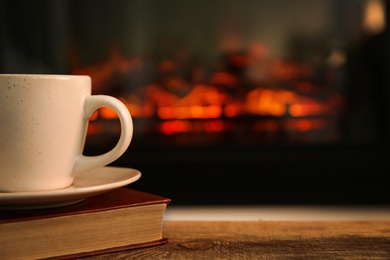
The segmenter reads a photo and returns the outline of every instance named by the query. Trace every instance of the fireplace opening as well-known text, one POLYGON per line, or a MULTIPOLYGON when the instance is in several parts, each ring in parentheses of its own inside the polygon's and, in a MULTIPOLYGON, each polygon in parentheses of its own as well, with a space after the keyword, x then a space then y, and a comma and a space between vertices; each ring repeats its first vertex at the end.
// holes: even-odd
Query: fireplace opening
MULTIPOLYGON (((340 122, 345 104, 343 95, 333 88, 337 80, 336 70, 330 67, 324 69, 323 65, 265 57, 266 48, 255 42, 245 53, 229 53, 212 65, 212 71, 207 72, 192 61, 188 61, 184 69, 180 59, 173 57, 158 62, 137 58, 128 58, 115 51, 107 63, 73 71, 73 74, 90 75, 97 89, 106 88, 126 105, 135 120, 135 136, 146 136, 144 142, 163 142, 167 139, 166 145, 188 146, 217 145, 226 142, 241 144, 314 143, 337 142, 341 139, 340 122), (145 78, 149 82, 133 83, 136 77, 145 78)), ((89 135, 100 135, 118 131, 116 114, 108 109, 100 109, 90 121, 89 135)))
MULTIPOLYGON (((144 174, 132 187, 168 196, 176 203, 389 203, 390 195, 385 185, 390 166, 387 162, 389 157, 390 110, 389 73, 389 36, 387 24, 388 5, 382 0, 353 0, 279 1, 210 1, 206 2, 170 0, 166 1, 97 1, 58 1, 27 4, 28 8, 19 9, 19 1, 3 1, 1 11, 5 26, 2 30, 0 68, 2 73, 61 73, 92 76, 93 94, 113 95, 121 100, 131 112, 134 123, 134 138, 127 152, 112 165, 137 168, 144 174), (32 17, 26 10, 34 10, 40 17, 32 17)), ((110 149, 117 141, 120 126, 116 114, 108 109, 99 109, 90 120, 84 154, 93 155, 110 149)))

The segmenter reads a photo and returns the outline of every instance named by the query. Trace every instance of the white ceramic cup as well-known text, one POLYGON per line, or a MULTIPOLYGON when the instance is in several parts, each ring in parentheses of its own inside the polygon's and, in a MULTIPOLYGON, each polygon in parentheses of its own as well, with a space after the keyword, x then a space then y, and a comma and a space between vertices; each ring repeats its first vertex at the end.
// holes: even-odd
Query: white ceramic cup
POLYGON ((71 185, 75 175, 104 166, 114 161, 124 153, 130 144, 133 134, 133 125, 131 116, 125 105, 114 97, 103 95, 91 95, 91 80, 89 76, 63 75, 4 74, 0 74, 0 192, 11 192, 40 191, 67 188, 71 185), (119 141, 113 149, 104 154, 95 156, 86 156, 82 154, 84 147, 89 119, 99 107, 108 107, 112 109, 118 114, 121 125, 121 131, 119 141))

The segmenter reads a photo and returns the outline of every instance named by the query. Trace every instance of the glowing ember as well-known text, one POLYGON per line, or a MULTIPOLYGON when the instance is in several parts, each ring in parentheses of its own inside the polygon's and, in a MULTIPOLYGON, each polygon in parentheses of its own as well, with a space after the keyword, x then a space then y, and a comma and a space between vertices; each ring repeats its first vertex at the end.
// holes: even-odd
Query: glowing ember
MULTIPOLYGON (((161 122, 158 131, 165 134, 192 132, 221 132, 230 129, 222 120, 248 117, 259 118, 270 117, 284 119, 302 118, 302 120, 288 120, 281 124, 274 121, 263 121, 253 125, 254 131, 265 132, 293 129, 303 132, 315 129, 319 129, 326 126, 326 119, 304 119, 308 117, 318 117, 329 116, 337 110, 341 103, 331 101, 338 99, 333 96, 324 94, 323 88, 309 81, 316 68, 307 64, 299 64, 276 59, 265 61, 266 56, 264 46, 257 51, 253 50, 249 51, 249 56, 232 54, 227 61, 240 72, 234 72, 224 69, 220 69, 211 74, 208 80, 202 79, 203 73, 199 67, 194 67, 192 80, 185 79, 175 72, 181 67, 173 60, 163 60, 156 68, 161 80, 133 89, 129 88, 118 97, 126 106, 135 119, 158 118, 161 122), (195 124, 192 120, 207 120, 200 124, 195 124), (246 74, 248 81, 243 80, 246 74)), ((103 66, 93 67, 76 71, 75 74, 87 74, 91 76, 94 84, 98 90, 102 88, 110 89, 109 84, 109 76, 119 72, 126 76, 142 70, 146 63, 140 59, 128 59, 121 57, 119 52, 114 52, 109 62, 103 66)), ((118 118, 116 113, 110 109, 102 108, 92 117, 91 121, 101 118, 110 120, 118 118)), ((99 131, 91 127, 90 132, 99 131)))
MULTIPOLYGON (((225 93, 221 93, 212 87, 208 88, 202 85, 194 87, 193 91, 182 99, 163 90, 155 91, 150 91, 151 95, 147 96, 147 100, 145 103, 133 97, 134 95, 129 96, 129 100, 122 97, 121 99, 134 117, 150 117, 156 115, 162 120, 173 119, 202 119, 219 118, 223 116, 232 117, 249 114, 267 116, 275 116, 280 117, 286 115, 294 117, 303 117, 313 115, 319 115, 328 113, 329 107, 328 103, 318 101, 312 98, 303 97, 296 94, 291 91, 281 90, 275 90, 260 88, 254 89, 247 94, 245 100, 241 103, 236 101, 230 102, 225 93), (154 106, 157 111, 152 111, 154 106)), ((112 110, 104 108, 100 110, 100 117, 107 119, 113 119, 118 117, 112 110)))

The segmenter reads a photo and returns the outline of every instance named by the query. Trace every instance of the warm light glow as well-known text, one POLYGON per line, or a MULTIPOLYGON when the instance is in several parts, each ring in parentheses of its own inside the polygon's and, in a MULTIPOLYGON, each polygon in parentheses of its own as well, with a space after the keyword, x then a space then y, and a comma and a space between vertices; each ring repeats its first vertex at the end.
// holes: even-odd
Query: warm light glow
POLYGON ((98 118, 99 114, 98 110, 97 112, 96 110, 91 117, 89 119, 90 121, 94 121, 98 118))
POLYGON ((302 132, 305 132, 311 129, 313 124, 312 123, 310 120, 299 120, 301 121, 297 122, 297 129, 302 132))
POLYGON ((219 132, 224 130, 224 125, 222 121, 220 120, 215 120, 211 121, 205 122, 204 126, 204 130, 208 132, 219 132))
POLYGON ((330 55, 327 58, 327 63, 332 66, 335 67, 340 67, 344 65, 346 63, 347 59, 347 54, 343 51, 341 49, 333 48, 331 51, 330 55))
POLYGON ((268 110, 271 115, 276 116, 280 116, 284 115, 286 111, 285 106, 281 103, 275 102, 271 102, 269 105, 268 110))
POLYGON ((221 117, 222 113, 222 108, 220 106, 214 105, 216 106, 209 106, 207 109, 207 117, 205 118, 217 118, 221 117))
POLYGON ((202 106, 196 105, 198 106, 178 107, 162 107, 158 108, 158 114, 161 119, 188 119, 197 118, 202 119, 213 118, 217 118, 221 117, 222 113, 222 108, 219 106, 202 106))
MULTIPOLYGON (((326 125, 312 120, 300 121, 309 116, 333 115, 342 104, 342 99, 329 96, 325 93, 327 86, 317 85, 312 79, 317 77, 318 69, 315 64, 307 63, 299 63, 268 57, 267 50, 264 43, 255 43, 248 48, 248 53, 232 53, 227 59, 229 63, 224 66, 218 66, 210 75, 197 66, 191 69, 197 76, 187 79, 182 75, 180 65, 175 59, 166 59, 156 65, 158 77, 155 82, 141 86, 125 85, 126 81, 122 86, 125 90, 122 96, 118 97, 125 105, 134 119, 156 118, 162 121, 159 127, 159 131, 164 134, 169 134, 190 132, 194 133, 230 131, 233 126, 227 122, 239 117, 252 119, 257 117, 261 122, 256 122, 251 125, 252 130, 269 133, 290 129, 300 132, 308 131, 326 125), (263 121, 268 117, 275 117, 274 121, 263 121), (231 70, 226 68, 232 65, 236 67, 231 70)), ((74 71, 74 74, 82 74, 91 76, 96 95, 112 88, 110 79, 121 73, 126 76, 138 74, 146 63, 142 58, 126 59, 118 49, 114 48, 107 63, 87 68, 83 70, 74 71)), ((369 0, 367 10, 367 21, 372 21, 368 24, 378 24, 381 19, 380 7, 383 13, 383 2, 376 0, 369 0)), ((327 62, 333 66, 339 66, 346 62, 342 49, 334 49, 328 57, 327 62)), ((112 109, 102 108, 91 117, 90 121, 97 121, 99 117, 103 119, 118 119, 117 115, 112 109)), ((87 131, 94 132, 99 130, 92 127, 87 131)))
POLYGON ((286 121, 284 128, 285 126, 285 128, 290 130, 302 132, 306 132, 312 130, 320 129, 324 127, 326 125, 326 121, 323 119, 300 119, 298 120, 290 120, 286 121))
POLYGON ((158 109, 158 116, 162 119, 167 119, 174 118, 175 116, 173 112, 175 111, 172 108, 168 107, 161 107, 159 108, 158 109))
MULTIPOLYGON (((149 117, 154 115, 154 109, 157 109, 157 116, 161 119, 165 120, 172 119, 206 119, 219 118, 223 115, 230 118, 246 114, 282 116, 287 113, 294 117, 299 117, 323 113, 327 111, 327 105, 310 98, 301 96, 289 90, 277 89, 269 89, 260 87, 250 91, 246 96, 246 100, 239 102, 227 97, 227 95, 219 92, 216 88, 203 85, 198 85, 187 95, 181 98, 156 87, 157 86, 149 86, 146 91, 148 94, 148 102, 144 102, 135 95, 130 95, 126 98, 119 98, 126 106, 134 118, 139 117, 149 117)), ((112 119, 117 118, 116 112, 106 108, 102 108, 100 114, 101 118, 112 119)), ((302 91, 310 91, 312 84, 305 82, 297 84, 302 91)))
POLYGON ((383 1, 379 0, 367 0, 364 12, 364 15, 363 26, 367 32, 374 34, 380 33, 385 30, 386 25, 385 8, 385 4, 383 1))
POLYGON ((169 120, 162 123, 161 124, 159 128, 161 133, 166 134, 183 133, 192 131, 193 132, 219 132, 224 131, 225 127, 224 123, 220 120, 210 120, 212 121, 207 120, 199 123, 191 123, 190 121, 186 120, 169 120))
POLYGON ((299 104, 294 104, 289 107, 289 114, 295 117, 299 117, 304 115, 306 114, 305 107, 303 105, 299 104))
POLYGON ((327 107, 324 105, 319 103, 311 102, 306 102, 308 103, 297 104, 291 105, 289 108, 289 114, 294 117, 300 117, 314 115, 319 115, 323 114, 327 111, 327 107))
POLYGON ((117 113, 113 110, 109 108, 104 107, 99 109, 100 113, 100 116, 105 119, 117 119, 118 117, 117 113))
POLYGON ((205 115, 202 114, 204 114, 204 110, 202 106, 198 105, 197 106, 193 106, 188 109, 192 110, 190 111, 191 117, 196 118, 201 118, 205 115))
POLYGON ((165 134, 169 134, 185 132, 189 132, 191 128, 191 124, 187 121, 183 120, 175 120, 173 121, 167 121, 162 123, 160 127, 160 131, 165 134))
POLYGON ((279 90, 274 90, 268 89, 258 88, 248 93, 247 98, 246 107, 248 112, 253 114, 266 115, 281 116, 285 114, 287 105, 294 102, 299 102, 299 98, 291 91, 279 90))
POLYGON ((103 132, 104 131, 103 126, 102 124, 90 124, 88 125, 87 134, 90 135, 91 135, 103 132))
POLYGON ((224 108, 224 114, 225 116, 230 118, 239 116, 242 112, 242 105, 240 104, 227 104, 224 108))

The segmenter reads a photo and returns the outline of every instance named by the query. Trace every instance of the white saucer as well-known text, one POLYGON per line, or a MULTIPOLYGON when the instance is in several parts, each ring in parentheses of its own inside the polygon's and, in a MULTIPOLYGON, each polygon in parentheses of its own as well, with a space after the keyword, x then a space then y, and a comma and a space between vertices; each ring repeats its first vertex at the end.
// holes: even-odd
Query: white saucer
POLYGON ((141 173, 137 170, 129 168, 116 167, 106 166, 81 174, 75 178, 72 186, 64 189, 44 191, 34 192, 0 192, 0 209, 28 209, 47 208, 65 206, 79 202, 89 197, 104 193, 109 191, 126 185, 135 182, 141 177, 141 173))

